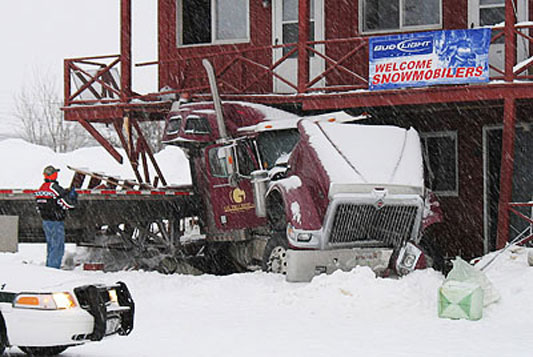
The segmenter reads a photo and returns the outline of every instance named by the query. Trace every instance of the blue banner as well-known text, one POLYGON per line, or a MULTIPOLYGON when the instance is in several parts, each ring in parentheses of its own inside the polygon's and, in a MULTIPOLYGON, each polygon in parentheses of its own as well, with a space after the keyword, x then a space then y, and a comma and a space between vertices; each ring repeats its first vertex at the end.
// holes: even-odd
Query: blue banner
POLYGON ((482 29, 452 30, 374 37, 369 38, 369 90, 377 90, 424 86, 440 84, 460 84, 488 82, 489 78, 488 58, 491 35, 491 30, 487 28, 482 29))

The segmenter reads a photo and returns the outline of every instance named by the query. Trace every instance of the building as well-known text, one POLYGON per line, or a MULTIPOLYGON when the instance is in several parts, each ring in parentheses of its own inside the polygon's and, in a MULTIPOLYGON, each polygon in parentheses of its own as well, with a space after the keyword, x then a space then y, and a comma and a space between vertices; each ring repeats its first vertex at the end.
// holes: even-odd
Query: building
POLYGON ((134 167, 150 159, 157 166, 137 122, 145 120, 159 120, 170 108, 171 98, 178 96, 208 97, 208 87, 201 61, 205 57, 213 62, 222 96, 226 99, 254 101, 286 108, 302 113, 343 109, 354 113, 367 112, 372 115, 370 122, 414 127, 421 133, 426 160, 428 185, 437 194, 444 213, 444 221, 435 233, 446 254, 472 257, 502 246, 530 223, 512 213, 508 203, 530 201, 533 195, 533 156, 527 152, 533 145, 533 121, 529 114, 533 108, 533 85, 530 32, 533 2, 528 0, 427 0, 423 2, 411 0, 244 0, 158 0, 158 33, 159 57, 157 62, 136 65, 158 65, 160 93, 139 95, 131 90, 131 0, 121 0, 121 50, 119 55, 65 60, 65 115, 67 120, 78 121, 103 144, 118 161, 123 159, 99 133, 94 123, 105 123, 114 125, 134 167), (432 86, 369 91, 369 40, 377 36, 439 30, 466 29, 488 26, 493 29, 489 55, 490 79, 488 83, 432 86))

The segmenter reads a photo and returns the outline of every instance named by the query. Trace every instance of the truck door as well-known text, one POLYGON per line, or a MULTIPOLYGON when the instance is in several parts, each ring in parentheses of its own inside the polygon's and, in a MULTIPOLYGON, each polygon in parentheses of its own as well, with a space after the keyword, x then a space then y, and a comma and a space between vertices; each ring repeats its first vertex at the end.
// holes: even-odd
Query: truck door
POLYGON ((221 230, 229 230, 258 227, 265 224, 265 219, 256 216, 250 173, 259 168, 249 142, 241 140, 228 145, 214 145, 207 148, 206 153, 211 200, 216 227, 221 230))

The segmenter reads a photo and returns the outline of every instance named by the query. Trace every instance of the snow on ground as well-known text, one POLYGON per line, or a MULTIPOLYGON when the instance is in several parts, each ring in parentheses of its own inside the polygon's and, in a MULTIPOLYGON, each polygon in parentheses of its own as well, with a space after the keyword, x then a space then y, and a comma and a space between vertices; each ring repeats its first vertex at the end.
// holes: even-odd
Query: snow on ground
MULTIPOLYGON (((87 279, 109 283, 123 281, 128 284, 136 303, 135 328, 130 336, 113 338, 107 341, 71 348, 65 352, 64 356, 155 356, 178 355, 190 357, 199 356, 374 356, 526 356, 532 355, 528 341, 532 334, 530 320, 533 314, 533 267, 528 267, 526 250, 521 249, 503 254, 490 268, 487 274, 502 297, 500 301, 486 308, 482 320, 476 321, 438 319, 437 314, 437 291, 444 278, 441 274, 432 270, 417 271, 399 280, 376 278, 369 268, 358 268, 349 273, 338 272, 330 276, 318 276, 310 283, 287 283, 282 276, 258 272, 220 277, 216 276, 164 275, 155 272, 127 271, 114 273, 86 272, 78 268, 66 273, 81 281, 87 279)), ((4 158, 0 175, 0 188, 31 188, 40 186, 42 169, 49 164, 61 167, 60 182, 66 187, 69 183, 71 174, 65 164, 120 175, 124 178, 133 176, 126 165, 118 166, 102 148, 88 148, 65 154, 55 154, 49 150, 16 139, 0 141, 0 152, 4 158)), ((44 267, 45 244, 21 244, 19 254, 0 253, 0 277, 16 273, 17 268, 27 263, 44 272, 31 283, 42 283, 48 268, 44 267)), ((184 155, 175 148, 168 148, 158 155, 170 182, 176 184, 190 183, 190 178, 184 155)), ((16 347, 7 351, 12 356, 23 355, 16 347)), ((75 251, 75 247, 69 245, 68 250, 75 251)))
MULTIPOLYGON (((503 253, 488 270, 487 275, 501 295, 501 300, 484 309, 483 318, 478 321, 440 319, 437 315, 437 290, 445 277, 432 270, 417 271, 401 279, 377 279, 369 268, 358 268, 351 272, 316 277, 311 283, 286 283, 282 276, 258 272, 220 277, 208 275, 198 276, 176 275, 165 276, 154 272, 133 271, 113 273, 87 272, 77 268, 69 273, 81 280, 88 277, 96 281, 111 283, 121 280, 127 283, 136 302, 135 328, 130 336, 112 338, 106 341, 70 348, 63 356, 165 356, 169 355, 196 356, 418 356, 530 356, 531 317, 533 313, 533 268, 528 266, 526 248, 521 248, 503 253)), ((0 254, 0 269, 8 264, 13 267, 26 263, 44 267, 45 244, 22 244, 18 254, 0 254)), ((10 356, 23 355, 16 347, 8 350, 10 356)))

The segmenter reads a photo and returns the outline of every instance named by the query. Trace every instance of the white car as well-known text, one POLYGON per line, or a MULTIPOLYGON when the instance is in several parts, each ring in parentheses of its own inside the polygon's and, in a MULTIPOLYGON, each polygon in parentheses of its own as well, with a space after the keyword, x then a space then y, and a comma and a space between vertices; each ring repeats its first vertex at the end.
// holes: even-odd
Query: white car
POLYGON ((9 346, 16 346, 29 355, 42 356, 58 355, 69 347, 92 341, 99 341, 114 334, 127 335, 132 331, 134 318, 134 303, 126 285, 120 281, 114 285, 92 284, 87 282, 87 277, 76 275, 71 272, 29 265, 18 265, 0 266, 0 356, 9 346))

